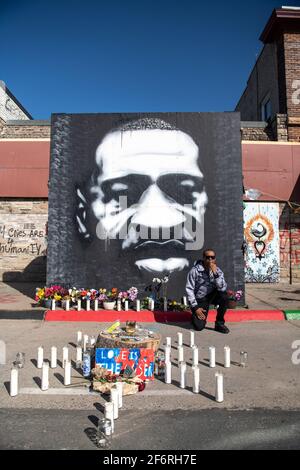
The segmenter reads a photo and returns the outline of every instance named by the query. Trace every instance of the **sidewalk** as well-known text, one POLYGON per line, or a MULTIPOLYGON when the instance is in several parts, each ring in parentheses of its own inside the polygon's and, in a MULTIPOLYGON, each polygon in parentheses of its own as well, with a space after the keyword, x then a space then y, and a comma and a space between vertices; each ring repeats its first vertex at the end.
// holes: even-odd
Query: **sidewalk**
MULTIPOLYGON (((245 290, 246 298, 246 304, 249 310, 295 310, 300 309, 300 284, 295 284, 291 285, 284 283, 279 283, 275 284, 246 284, 245 290)), ((0 312, 9 311, 34 311, 40 311, 44 309, 37 305, 34 300, 35 288, 37 287, 36 283, 9 283, 0 282, 0 312)), ((244 308, 239 306, 239 309, 244 308)))

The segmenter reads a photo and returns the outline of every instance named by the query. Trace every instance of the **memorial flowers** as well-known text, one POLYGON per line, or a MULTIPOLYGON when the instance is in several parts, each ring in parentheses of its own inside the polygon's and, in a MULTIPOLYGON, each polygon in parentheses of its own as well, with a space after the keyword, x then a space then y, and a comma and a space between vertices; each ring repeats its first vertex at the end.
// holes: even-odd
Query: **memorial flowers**
POLYGON ((240 301, 242 297, 243 293, 243 291, 241 290, 233 291, 235 290, 227 290, 228 300, 235 301, 240 301))

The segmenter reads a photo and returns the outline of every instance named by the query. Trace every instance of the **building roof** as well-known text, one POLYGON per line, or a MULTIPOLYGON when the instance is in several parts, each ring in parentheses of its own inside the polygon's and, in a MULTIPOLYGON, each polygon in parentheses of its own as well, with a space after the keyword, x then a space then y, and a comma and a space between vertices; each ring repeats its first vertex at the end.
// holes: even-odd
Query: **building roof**
POLYGON ((293 31, 293 32, 298 31, 300 32, 300 7, 284 6, 280 8, 274 9, 259 39, 264 43, 272 42, 277 35, 284 30, 293 31))

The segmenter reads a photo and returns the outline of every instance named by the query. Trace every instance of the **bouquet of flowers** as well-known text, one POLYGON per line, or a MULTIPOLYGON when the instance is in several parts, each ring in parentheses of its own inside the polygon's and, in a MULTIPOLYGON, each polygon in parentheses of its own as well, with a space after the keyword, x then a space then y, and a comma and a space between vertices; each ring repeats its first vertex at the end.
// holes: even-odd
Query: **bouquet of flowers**
POLYGON ((229 290, 227 291, 228 299, 231 300, 236 301, 240 301, 242 297, 243 293, 243 291, 242 290, 232 291, 234 290, 229 290))

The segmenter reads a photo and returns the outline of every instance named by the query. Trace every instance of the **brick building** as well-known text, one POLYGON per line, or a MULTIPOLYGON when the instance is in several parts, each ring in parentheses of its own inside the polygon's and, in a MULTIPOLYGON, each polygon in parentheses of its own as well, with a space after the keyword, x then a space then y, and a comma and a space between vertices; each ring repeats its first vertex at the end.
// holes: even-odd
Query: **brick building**
MULTIPOLYGON (((300 146, 300 8, 283 8, 274 10, 260 37, 263 47, 251 73, 245 90, 236 107, 241 114, 241 132, 244 186, 246 190, 258 189, 260 196, 253 204, 245 197, 245 205, 257 204, 258 211, 277 208, 279 216, 276 230, 279 244, 278 253, 280 268, 280 280, 284 282, 300 282, 300 146)), ((46 251, 46 223, 48 216, 48 188, 50 145, 50 120, 38 121, 33 119, 1 81, 0 84, 0 278, 6 281, 33 280, 40 284, 45 281, 46 251)), ((258 278, 252 282, 260 282, 258 278)))

